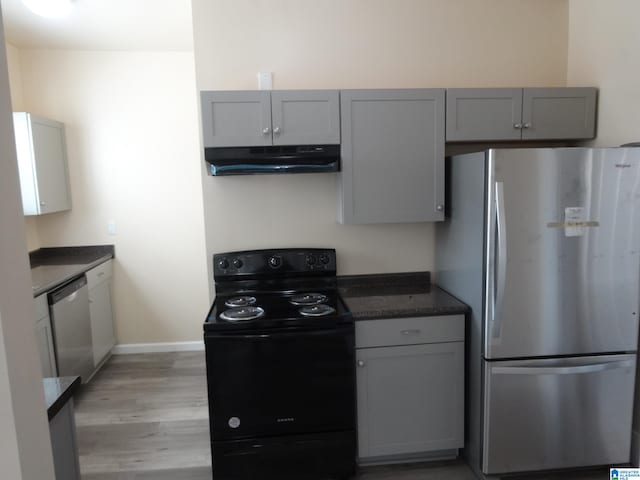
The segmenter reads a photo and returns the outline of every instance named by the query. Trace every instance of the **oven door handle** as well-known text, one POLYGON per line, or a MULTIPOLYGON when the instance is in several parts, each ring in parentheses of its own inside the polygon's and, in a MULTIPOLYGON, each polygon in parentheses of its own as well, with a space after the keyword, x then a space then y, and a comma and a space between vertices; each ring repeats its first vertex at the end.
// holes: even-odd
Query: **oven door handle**
POLYGON ((318 337, 325 336, 339 336, 347 334, 353 334, 354 329, 352 324, 347 326, 341 326, 333 329, 313 330, 302 330, 283 332, 271 332, 244 334, 237 332, 225 334, 208 333, 205 338, 225 339, 235 341, 255 341, 270 340, 286 338, 318 337))

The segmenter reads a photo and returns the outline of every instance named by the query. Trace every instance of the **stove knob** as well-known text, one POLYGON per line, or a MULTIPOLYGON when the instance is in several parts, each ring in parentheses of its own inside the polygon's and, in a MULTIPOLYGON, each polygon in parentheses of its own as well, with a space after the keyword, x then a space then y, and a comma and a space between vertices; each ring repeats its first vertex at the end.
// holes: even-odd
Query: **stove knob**
POLYGON ((243 265, 243 263, 241 259, 237 258, 233 260, 233 265, 238 269, 240 269, 243 265))
POLYGON ((319 258, 321 263, 326 265, 327 264, 329 263, 329 257, 327 255, 323 254, 321 254, 319 258))
POLYGON ((307 265, 311 266, 315 264, 316 263, 316 259, 314 256, 310 255, 306 257, 306 261, 307 265))
POLYGON ((229 267, 229 263, 227 259, 225 258, 223 258, 219 260, 217 265, 220 269, 225 270, 229 267))
POLYGON ((282 264, 282 260, 280 256, 274 255, 268 259, 268 263, 270 267, 275 268, 279 268, 282 264))

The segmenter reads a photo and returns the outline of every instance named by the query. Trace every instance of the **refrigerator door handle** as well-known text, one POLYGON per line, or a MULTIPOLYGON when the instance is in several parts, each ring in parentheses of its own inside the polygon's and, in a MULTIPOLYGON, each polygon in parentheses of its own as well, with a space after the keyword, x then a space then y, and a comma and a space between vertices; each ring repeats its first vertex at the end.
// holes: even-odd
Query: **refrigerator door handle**
POLYGON ((633 368, 636 362, 632 359, 625 360, 586 365, 574 366, 533 366, 527 367, 523 366, 501 367, 495 367, 491 369, 491 374, 541 375, 560 375, 564 374, 569 375, 592 373, 610 370, 626 368, 633 368))
POLYGON ((499 338, 501 330, 503 313, 504 295, 506 280, 507 248, 506 223, 504 205, 504 182, 496 182, 495 201, 496 204, 497 230, 496 240, 497 252, 495 259, 496 264, 495 268, 496 284, 494 300, 492 337, 499 338))

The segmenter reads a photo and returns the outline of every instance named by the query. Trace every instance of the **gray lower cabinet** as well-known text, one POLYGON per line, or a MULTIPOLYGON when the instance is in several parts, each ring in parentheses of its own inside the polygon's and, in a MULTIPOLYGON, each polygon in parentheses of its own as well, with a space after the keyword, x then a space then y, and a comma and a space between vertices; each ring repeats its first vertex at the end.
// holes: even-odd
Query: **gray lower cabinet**
POLYGON ((74 416, 73 399, 70 399, 67 403, 49 422, 49 427, 56 480, 80 480, 81 476, 78 460, 78 451, 74 416))
POLYGON ((41 117, 25 112, 14 112, 13 117, 24 215, 39 215, 67 210, 71 210, 71 198, 69 184, 65 130, 63 123, 41 117))
POLYGON ((112 284, 112 259, 102 264, 87 272, 87 280, 89 291, 89 304, 92 338, 92 342, 94 365, 96 367, 109 355, 115 343, 115 339, 113 319, 111 286, 112 284))
POLYGON ((454 455, 464 445, 464 316, 445 316, 407 319, 391 319, 356 322, 358 456, 361 463, 369 463, 454 455), (437 340, 433 343, 429 343, 432 336, 437 340), (441 341, 447 338, 453 341, 441 341), (386 342, 388 346, 380 346, 386 342))
POLYGON ((283 90, 279 91, 201 91, 201 106, 203 133, 203 142, 205 147, 239 147, 284 145, 340 144, 340 132, 339 92, 335 90, 283 90))
POLYGON ((589 87, 579 88, 466 88, 447 89, 446 114, 446 140, 451 142, 462 141, 499 141, 589 139, 595 137, 596 109, 597 89, 589 87))
POLYGON ((342 118, 341 171, 339 178, 339 207, 338 218, 341 223, 359 224, 444 221, 444 137, 445 89, 404 89, 399 90, 344 90, 340 92, 342 118))
POLYGON ((57 372, 53 336, 47 301, 47 295, 45 294, 34 299, 36 314, 35 332, 41 367, 43 377, 57 377, 57 372))

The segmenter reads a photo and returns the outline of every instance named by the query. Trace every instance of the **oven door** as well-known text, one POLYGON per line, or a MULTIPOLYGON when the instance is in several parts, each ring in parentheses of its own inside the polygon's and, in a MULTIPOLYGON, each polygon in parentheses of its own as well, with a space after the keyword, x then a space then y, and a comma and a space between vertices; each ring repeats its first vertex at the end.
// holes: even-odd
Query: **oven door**
POLYGON ((259 332, 223 334, 207 333, 205 337, 210 416, 212 438, 213 442, 292 434, 331 431, 346 431, 355 429, 354 324, 324 330, 268 331, 259 332))

